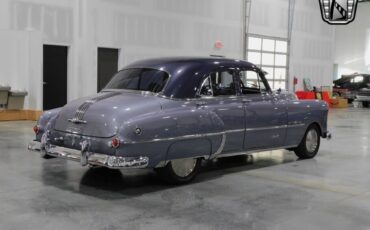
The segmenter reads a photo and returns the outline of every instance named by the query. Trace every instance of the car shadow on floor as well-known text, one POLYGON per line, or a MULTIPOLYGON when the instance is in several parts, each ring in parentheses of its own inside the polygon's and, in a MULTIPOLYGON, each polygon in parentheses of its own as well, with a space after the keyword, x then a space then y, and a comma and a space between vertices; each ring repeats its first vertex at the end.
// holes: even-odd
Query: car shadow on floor
MULTIPOLYGON (((86 171, 78 179, 76 175, 80 170, 76 172, 63 172, 68 169, 65 165, 58 170, 55 170, 58 164, 66 164, 65 160, 59 161, 61 159, 54 159, 58 160, 53 167, 46 161, 44 165, 44 174, 48 175, 43 177, 44 184, 52 185, 64 190, 71 190, 78 193, 102 199, 112 200, 130 198, 163 190, 174 188, 174 187, 163 182, 153 170, 142 169, 124 170, 114 170, 102 167, 98 167, 90 168, 86 171), (70 183, 71 178, 79 182, 78 190, 70 183), (65 174, 74 174, 76 178, 69 176, 65 176, 65 174)), ((201 170, 199 174, 191 184, 196 184, 216 179, 229 174, 258 169, 297 161, 297 157, 293 153, 286 151, 271 151, 252 154, 247 156, 238 156, 205 161, 203 162, 201 170)))

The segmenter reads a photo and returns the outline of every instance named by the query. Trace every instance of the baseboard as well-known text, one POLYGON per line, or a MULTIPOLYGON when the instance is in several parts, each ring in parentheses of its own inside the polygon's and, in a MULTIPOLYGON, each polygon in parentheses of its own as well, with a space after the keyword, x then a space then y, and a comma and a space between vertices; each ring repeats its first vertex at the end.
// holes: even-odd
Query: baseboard
POLYGON ((0 110, 0 121, 10 121, 29 120, 34 121, 38 120, 38 119, 42 113, 42 111, 34 110, 0 110))

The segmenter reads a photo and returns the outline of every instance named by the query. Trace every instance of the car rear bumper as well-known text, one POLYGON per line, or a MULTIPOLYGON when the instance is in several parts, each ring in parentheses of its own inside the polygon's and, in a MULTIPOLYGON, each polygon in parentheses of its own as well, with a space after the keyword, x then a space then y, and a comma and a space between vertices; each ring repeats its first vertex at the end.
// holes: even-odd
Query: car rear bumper
POLYGON ((323 133, 322 137, 328 139, 326 140, 331 140, 332 136, 331 132, 327 131, 324 133, 323 133))
POLYGON ((365 96, 357 95, 356 100, 359 101, 370 101, 370 96, 365 96))
POLYGON ((140 156, 141 157, 129 157, 113 156, 104 154, 96 153, 92 153, 84 150, 84 147, 80 150, 71 149, 53 145, 48 145, 44 148, 40 142, 36 141, 31 141, 28 146, 28 150, 33 151, 39 152, 44 151, 47 155, 65 159, 79 162, 83 166, 89 165, 100 166, 116 169, 131 168, 146 168, 149 163, 149 158, 140 156))

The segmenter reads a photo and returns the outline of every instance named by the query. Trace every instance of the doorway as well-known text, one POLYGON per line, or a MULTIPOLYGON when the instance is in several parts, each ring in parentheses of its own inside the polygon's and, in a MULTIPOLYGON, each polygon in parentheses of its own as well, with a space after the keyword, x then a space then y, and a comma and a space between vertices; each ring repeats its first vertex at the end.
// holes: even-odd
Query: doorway
POLYGON ((97 90, 98 92, 102 90, 107 84, 115 73, 118 71, 118 67, 119 49, 105 48, 98 48, 98 67, 97 90))
POLYGON ((67 67, 68 51, 68 47, 66 46, 44 45, 43 48, 43 109, 48 110, 64 106, 67 102, 67 67))

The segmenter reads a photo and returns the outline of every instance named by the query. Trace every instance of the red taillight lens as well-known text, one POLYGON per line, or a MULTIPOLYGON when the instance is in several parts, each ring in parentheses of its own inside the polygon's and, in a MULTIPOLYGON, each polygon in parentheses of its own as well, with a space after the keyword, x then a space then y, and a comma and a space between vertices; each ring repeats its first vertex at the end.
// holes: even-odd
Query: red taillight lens
POLYGON ((117 138, 113 138, 111 142, 111 147, 114 148, 118 148, 120 145, 120 140, 117 138))
POLYGON ((34 130, 35 134, 38 134, 40 131, 39 125, 38 127, 37 125, 33 127, 33 132, 34 130))

